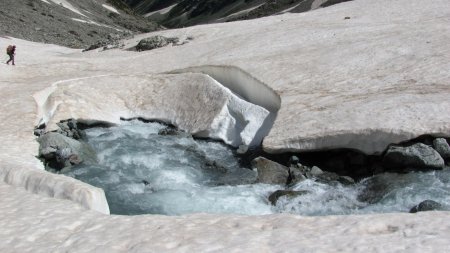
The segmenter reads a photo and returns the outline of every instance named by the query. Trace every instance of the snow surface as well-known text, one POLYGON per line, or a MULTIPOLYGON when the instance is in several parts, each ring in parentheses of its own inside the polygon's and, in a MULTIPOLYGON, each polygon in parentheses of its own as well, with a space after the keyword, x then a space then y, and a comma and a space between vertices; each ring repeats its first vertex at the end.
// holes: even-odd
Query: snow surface
MULTIPOLYGON (((308 218, 291 215, 247 216, 197 215, 179 217, 147 216, 125 217, 103 215, 108 211, 100 190, 82 183, 43 171, 42 164, 35 158, 39 146, 31 132, 39 120, 33 95, 38 92, 49 94, 58 87, 51 87, 55 82, 83 85, 82 80, 111 75, 153 75, 196 66, 234 66, 267 85, 281 97, 281 106, 271 132, 263 141, 266 151, 309 150, 343 147, 359 149, 368 153, 381 152, 389 143, 406 140, 424 134, 450 136, 450 71, 450 36, 450 9, 447 0, 424 1, 420 0, 357 0, 303 14, 288 14, 249 21, 199 26, 138 36, 126 43, 131 47, 144 37, 157 34, 195 39, 179 47, 168 47, 141 53, 117 50, 82 53, 76 50, 6 38, 7 44, 17 44, 16 67, 0 65, 0 96, 2 100, 0 115, 0 223, 1 252, 240 252, 362 252, 446 252, 450 250, 448 212, 320 217, 308 218)), ((115 99, 105 106, 94 108, 101 116, 109 106, 118 106, 115 99)), ((107 83, 91 83, 93 88, 107 86, 107 83)), ((38 105, 46 102, 46 96, 42 95, 38 105)), ((73 115, 83 112, 75 108, 73 115)))
POLYGON ((160 10, 155 11, 151 12, 148 13, 143 16, 147 17, 150 17, 156 14, 163 15, 167 14, 178 4, 174 4, 172 5, 167 7, 160 10))
POLYGON ((120 14, 118 10, 111 6, 106 4, 102 4, 103 7, 110 11, 115 13, 120 14))
POLYGON ((327 1, 328 0, 315 0, 311 5, 311 9, 316 9, 320 7, 320 5, 321 5, 327 1))
MULTIPOLYGON (((75 7, 68 2, 69 1, 63 0, 49 0, 56 4, 63 6, 63 7, 68 9, 73 12, 85 17, 87 16, 82 13, 75 7)), ((48 4, 48 0, 44 2, 47 2, 48 4)))
POLYGON ((72 202, 30 194, 22 189, 0 183, 0 236, 1 240, 0 252, 31 252, 35 253, 46 252, 284 252, 433 252, 448 252, 450 246, 448 241, 450 212, 428 212, 413 214, 395 214, 348 216, 305 217, 290 215, 241 216, 233 215, 212 215, 200 214, 177 217, 151 215, 131 216, 106 216, 93 211, 87 211, 72 202))
POLYGON ((258 8, 264 4, 265 3, 260 3, 262 4, 259 4, 255 6, 251 7, 247 9, 242 10, 231 14, 225 17, 218 19, 218 21, 233 17, 238 16, 244 14, 246 14, 253 10, 258 8))

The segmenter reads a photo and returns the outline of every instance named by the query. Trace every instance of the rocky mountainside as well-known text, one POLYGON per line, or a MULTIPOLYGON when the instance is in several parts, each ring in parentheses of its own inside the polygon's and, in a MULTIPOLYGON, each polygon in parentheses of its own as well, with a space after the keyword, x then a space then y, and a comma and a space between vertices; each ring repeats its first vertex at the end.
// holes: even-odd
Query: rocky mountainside
POLYGON ((156 30, 159 26, 157 24, 137 15, 119 0, 0 0, 0 36, 11 36, 23 39, 40 42, 57 44, 77 48, 85 47, 101 40, 119 38, 129 35, 135 32, 147 32, 156 30))
POLYGON ((168 27, 180 27, 206 23, 225 22, 246 19, 250 19, 277 14, 288 12, 303 12, 351 0, 122 0, 138 13, 147 17, 152 20, 155 20, 168 27))

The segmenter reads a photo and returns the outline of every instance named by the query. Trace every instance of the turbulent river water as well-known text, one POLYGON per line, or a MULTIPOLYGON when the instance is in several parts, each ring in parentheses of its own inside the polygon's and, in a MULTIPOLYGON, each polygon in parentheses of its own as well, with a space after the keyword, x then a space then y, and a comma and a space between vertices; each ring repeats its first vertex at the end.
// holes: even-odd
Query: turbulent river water
POLYGON ((240 167, 233 150, 221 143, 204 140, 194 140, 189 134, 157 134, 167 126, 157 123, 145 123, 138 121, 124 122, 119 127, 103 128, 94 128, 86 130, 87 141, 97 153, 98 164, 77 165, 64 174, 104 189, 112 213, 129 215, 150 214, 179 215, 193 213, 227 213, 251 215, 278 213, 292 213, 306 215, 359 214, 381 212, 408 212, 410 208, 427 199, 434 200, 446 206, 450 205, 450 171, 446 170, 403 174, 381 174, 361 181, 353 185, 343 185, 337 182, 330 184, 308 179, 289 188, 293 190, 304 190, 308 193, 292 198, 281 197, 273 207, 268 200, 268 196, 275 191, 284 188, 278 185, 254 184, 256 172, 247 168, 240 167), (367 195, 371 197, 360 200, 367 195))

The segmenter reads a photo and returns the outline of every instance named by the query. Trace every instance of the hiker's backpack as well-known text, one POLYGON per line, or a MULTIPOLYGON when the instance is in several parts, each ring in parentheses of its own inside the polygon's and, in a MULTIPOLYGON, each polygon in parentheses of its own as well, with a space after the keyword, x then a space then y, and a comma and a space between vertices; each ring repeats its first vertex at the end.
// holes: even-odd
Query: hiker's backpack
POLYGON ((9 45, 6 50, 7 54, 9 54, 13 53, 13 46, 11 45, 9 45))

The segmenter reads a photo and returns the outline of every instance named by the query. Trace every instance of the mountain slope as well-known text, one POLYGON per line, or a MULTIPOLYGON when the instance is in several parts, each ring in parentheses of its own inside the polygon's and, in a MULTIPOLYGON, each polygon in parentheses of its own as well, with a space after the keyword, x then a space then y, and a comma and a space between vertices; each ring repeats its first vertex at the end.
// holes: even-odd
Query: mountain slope
POLYGON ((147 32, 156 30, 158 25, 134 14, 128 7, 118 0, 4 0, 0 0, 0 35, 9 36, 40 42, 57 44, 77 48, 86 47, 86 46, 109 37, 122 37, 130 34, 134 32, 147 32))
POLYGON ((138 13, 169 27, 179 27, 207 23, 224 22, 245 19, 250 19, 277 14, 287 12, 303 12, 351 0, 124 0, 130 7, 138 13))

